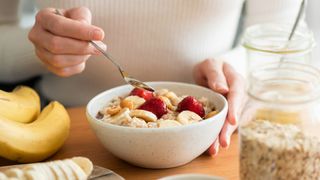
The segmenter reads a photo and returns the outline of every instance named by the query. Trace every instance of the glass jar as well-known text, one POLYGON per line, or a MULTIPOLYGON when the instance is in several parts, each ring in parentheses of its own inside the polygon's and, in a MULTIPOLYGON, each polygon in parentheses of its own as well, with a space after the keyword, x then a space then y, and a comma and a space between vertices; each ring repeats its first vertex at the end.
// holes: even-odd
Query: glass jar
POLYGON ((256 69, 249 75, 250 84, 247 91, 249 99, 241 116, 241 120, 239 126, 240 148, 240 176, 242 180, 271 180, 275 179, 279 180, 298 179, 320 179, 320 105, 319 101, 320 93, 320 72, 311 66, 297 63, 292 63, 285 62, 280 67, 278 63, 272 63, 256 69))
POLYGON ((256 68, 268 63, 283 61, 289 61, 309 64, 311 60, 311 51, 315 44, 313 33, 306 27, 299 26, 296 30, 293 37, 290 42, 288 39, 292 26, 283 24, 269 23, 271 24, 262 24, 254 25, 246 29, 243 40, 243 45, 246 49, 247 55, 247 72, 251 72, 256 68))

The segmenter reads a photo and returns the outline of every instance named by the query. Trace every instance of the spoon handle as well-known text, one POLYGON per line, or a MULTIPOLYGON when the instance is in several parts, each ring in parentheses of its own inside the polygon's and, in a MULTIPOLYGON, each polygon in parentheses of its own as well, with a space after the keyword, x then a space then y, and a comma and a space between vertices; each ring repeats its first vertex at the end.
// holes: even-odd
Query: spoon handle
POLYGON ((294 34, 299 23, 303 13, 303 11, 305 8, 305 0, 302 0, 298 14, 296 18, 293 26, 289 36, 288 39, 289 42, 292 38, 294 34))
POLYGON ((98 50, 108 59, 116 66, 117 66, 117 67, 121 72, 122 75, 122 72, 124 72, 121 67, 113 57, 103 49, 96 43, 93 41, 89 41, 90 45, 91 44, 98 50))
MULTIPOLYGON (((286 42, 285 48, 287 48, 289 44, 289 43, 293 37, 297 28, 301 18, 304 10, 305 8, 305 0, 302 0, 300 6, 299 11, 296 18, 293 26, 290 32, 287 43, 286 42)), ((285 59, 284 56, 281 56, 279 66, 280 67, 283 63, 285 59)))

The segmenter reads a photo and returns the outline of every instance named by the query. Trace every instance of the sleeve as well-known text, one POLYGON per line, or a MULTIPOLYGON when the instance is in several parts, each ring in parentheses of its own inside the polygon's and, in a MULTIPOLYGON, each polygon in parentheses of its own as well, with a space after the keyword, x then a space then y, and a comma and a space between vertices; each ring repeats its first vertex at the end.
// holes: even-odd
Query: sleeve
MULTIPOLYGON (((298 13, 301 2, 301 0, 246 0, 245 5, 245 15, 243 21, 243 23, 239 25, 242 30, 239 31, 242 32, 247 27, 255 24, 266 23, 280 23, 293 24, 298 13)), ((232 65, 238 72, 244 76, 246 76, 246 50, 242 46, 238 44, 235 48, 216 57, 216 59, 220 59, 232 65)), ((304 24, 304 17, 301 22, 304 24)))
POLYGON ((45 69, 35 55, 33 46, 31 42, 27 39, 31 23, 26 23, 30 25, 29 26, 22 22, 22 18, 29 17, 27 21, 34 21, 34 14, 30 16, 22 14, 21 1, 19 0, 12 0, 8 1, 0 1, 0 64, 0 82, 9 83, 27 79, 31 77, 45 73, 46 71, 45 69))

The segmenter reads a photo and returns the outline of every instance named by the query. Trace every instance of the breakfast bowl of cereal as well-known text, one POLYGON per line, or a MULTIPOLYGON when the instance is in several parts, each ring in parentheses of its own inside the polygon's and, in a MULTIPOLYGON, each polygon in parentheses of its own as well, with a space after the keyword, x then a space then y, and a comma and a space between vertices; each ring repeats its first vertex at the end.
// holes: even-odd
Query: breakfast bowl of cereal
POLYGON ((169 168, 183 165, 193 160, 207 150, 207 149, 218 136, 225 120, 228 108, 226 99, 221 95, 209 89, 199 86, 191 84, 172 82, 149 82, 148 84, 154 88, 156 92, 152 92, 137 88, 133 88, 129 85, 120 86, 103 92, 94 97, 87 105, 87 118, 92 128, 102 145, 110 152, 117 157, 132 164, 142 167, 149 168, 169 168))

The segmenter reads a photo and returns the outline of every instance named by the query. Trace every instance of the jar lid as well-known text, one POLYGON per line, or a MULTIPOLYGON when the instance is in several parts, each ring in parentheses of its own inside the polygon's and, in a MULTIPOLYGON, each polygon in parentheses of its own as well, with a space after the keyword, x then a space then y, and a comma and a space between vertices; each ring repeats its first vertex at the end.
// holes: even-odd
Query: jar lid
POLYGON ((292 39, 289 42, 288 39, 292 28, 293 27, 287 24, 268 23, 266 24, 260 24, 251 26, 247 28, 244 34, 243 41, 243 46, 248 49, 265 52, 281 54, 302 53, 300 52, 310 51, 314 47, 315 43, 313 33, 306 27, 298 26, 292 39))

